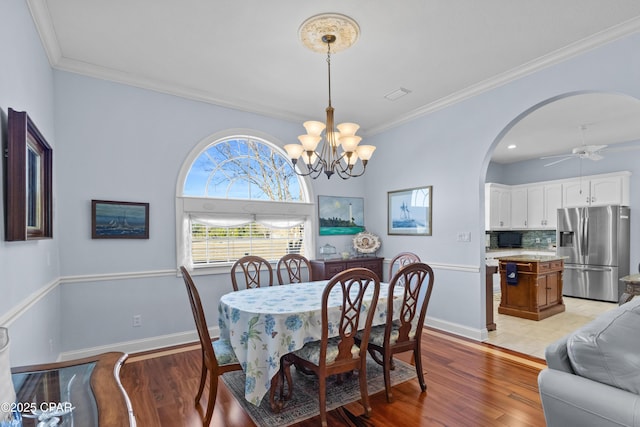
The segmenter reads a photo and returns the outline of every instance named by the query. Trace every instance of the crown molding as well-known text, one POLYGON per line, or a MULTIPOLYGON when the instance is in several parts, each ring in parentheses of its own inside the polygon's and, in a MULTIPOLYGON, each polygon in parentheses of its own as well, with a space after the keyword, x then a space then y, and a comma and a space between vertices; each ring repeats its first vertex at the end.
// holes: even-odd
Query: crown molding
MULTIPOLYGON (((124 84, 215 105, 283 120, 297 122, 303 121, 305 118, 292 112, 278 112, 264 105, 247 105, 240 102, 225 101, 205 92, 191 88, 151 79, 63 57, 52 22, 46 0, 27 0, 27 2, 50 63, 53 68, 100 79, 124 84)), ((398 126, 501 86, 520 78, 616 40, 640 31, 640 17, 637 17, 583 39, 500 74, 473 85, 418 108, 396 119, 372 128, 363 130, 366 135, 373 135, 398 126)))
POLYGON ((419 108, 397 119, 368 130, 368 134, 373 135, 408 122, 420 117, 473 97, 511 82, 525 76, 562 62, 566 60, 614 41, 636 33, 640 31, 640 16, 573 43, 548 54, 537 58, 522 65, 490 78, 419 108))

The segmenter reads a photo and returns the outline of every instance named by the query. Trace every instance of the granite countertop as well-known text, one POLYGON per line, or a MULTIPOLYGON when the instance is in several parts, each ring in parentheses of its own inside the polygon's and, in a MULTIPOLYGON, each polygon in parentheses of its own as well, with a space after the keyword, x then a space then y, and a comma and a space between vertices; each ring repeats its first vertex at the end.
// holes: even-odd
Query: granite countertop
POLYGON ((514 255, 512 256, 496 257, 497 260, 502 261, 525 262, 547 262, 552 261, 563 260, 568 257, 553 255, 514 255))
POLYGON ((510 252, 517 251, 538 252, 555 253, 556 249, 555 248, 486 248, 485 251, 486 253, 497 254, 504 252, 510 252))
POLYGON ((629 275, 621 278, 619 279, 625 282, 640 283, 640 273, 639 274, 635 274, 629 275))

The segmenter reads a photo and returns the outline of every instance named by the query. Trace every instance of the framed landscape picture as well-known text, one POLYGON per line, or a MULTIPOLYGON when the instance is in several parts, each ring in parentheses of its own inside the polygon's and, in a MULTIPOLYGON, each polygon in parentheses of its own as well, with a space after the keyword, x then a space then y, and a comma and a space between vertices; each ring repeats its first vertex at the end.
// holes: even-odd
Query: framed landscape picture
POLYGON ((388 235, 425 235, 430 236, 432 232, 432 186, 428 186, 388 192, 388 235))
POLYGON ((92 239, 149 239, 149 203, 124 202, 116 201, 92 200, 91 215, 92 239))
POLYGON ((319 230, 319 235, 351 235, 364 231, 364 198, 354 197, 318 196, 319 230))

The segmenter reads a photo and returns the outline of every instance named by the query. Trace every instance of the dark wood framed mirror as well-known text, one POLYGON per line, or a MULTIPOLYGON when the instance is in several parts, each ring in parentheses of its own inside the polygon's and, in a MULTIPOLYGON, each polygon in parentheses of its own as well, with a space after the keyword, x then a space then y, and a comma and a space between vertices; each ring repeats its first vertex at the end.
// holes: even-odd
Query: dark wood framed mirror
POLYGON ((29 117, 26 112, 19 112, 9 108, 7 124, 7 145, 5 153, 6 160, 5 167, 5 241, 19 241, 52 237, 52 148, 29 117))

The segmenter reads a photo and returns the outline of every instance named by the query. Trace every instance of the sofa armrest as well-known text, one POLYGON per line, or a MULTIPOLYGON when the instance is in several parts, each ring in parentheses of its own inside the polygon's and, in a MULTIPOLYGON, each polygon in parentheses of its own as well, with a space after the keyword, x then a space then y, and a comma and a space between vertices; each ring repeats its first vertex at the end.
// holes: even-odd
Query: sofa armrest
POLYGON ((538 383, 547 427, 591 427, 625 426, 640 427, 640 396, 636 394, 600 383, 575 375, 553 369, 545 369, 538 375, 538 383))
POLYGON ((570 335, 566 335, 552 343, 545 348, 545 359, 549 368, 565 372, 572 374, 575 373, 571 365, 570 359, 569 359, 567 343, 570 335))

